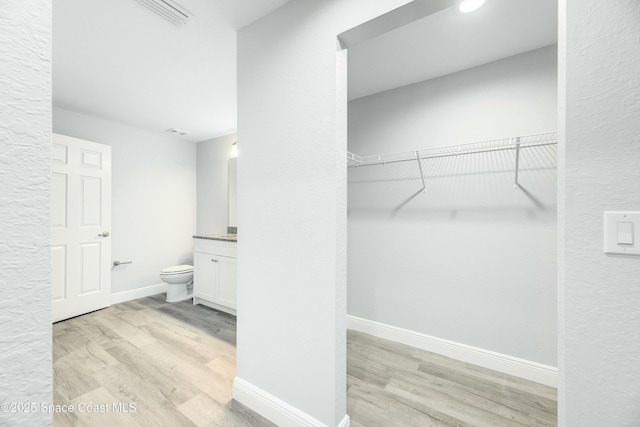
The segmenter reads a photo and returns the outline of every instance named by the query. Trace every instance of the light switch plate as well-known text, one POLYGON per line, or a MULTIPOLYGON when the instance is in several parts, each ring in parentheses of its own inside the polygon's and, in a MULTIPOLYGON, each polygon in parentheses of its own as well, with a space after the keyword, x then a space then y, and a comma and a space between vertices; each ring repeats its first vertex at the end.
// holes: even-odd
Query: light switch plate
POLYGON ((622 211, 610 212, 604 212, 604 252, 608 254, 635 255, 640 255, 640 212, 626 212, 622 211), (628 235, 631 229, 633 234, 630 240, 628 235), (634 242, 630 244, 618 242, 629 242, 634 242), (629 223, 634 224, 629 227, 629 223))

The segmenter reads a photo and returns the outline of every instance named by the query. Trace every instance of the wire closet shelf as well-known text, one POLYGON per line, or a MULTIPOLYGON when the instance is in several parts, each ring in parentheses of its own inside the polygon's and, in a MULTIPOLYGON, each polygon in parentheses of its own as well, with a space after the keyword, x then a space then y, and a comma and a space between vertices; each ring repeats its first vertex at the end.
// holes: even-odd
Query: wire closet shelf
POLYGON ((379 155, 361 156, 351 152, 347 152, 347 161, 348 167, 355 167, 379 165, 402 162, 475 154, 509 150, 516 150, 516 152, 522 149, 553 145, 557 145, 557 132, 548 132, 545 133, 513 137, 465 144, 409 151, 379 155))

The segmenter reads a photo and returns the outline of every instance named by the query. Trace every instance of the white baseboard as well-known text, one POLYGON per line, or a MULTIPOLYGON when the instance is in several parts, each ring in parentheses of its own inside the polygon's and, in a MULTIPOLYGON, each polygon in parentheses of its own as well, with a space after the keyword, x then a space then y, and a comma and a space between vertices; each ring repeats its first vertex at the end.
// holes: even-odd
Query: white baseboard
POLYGON ((168 291, 167 290, 167 283, 160 283, 162 284, 153 285, 145 287, 121 292, 115 293, 111 295, 111 304, 115 304, 133 300, 136 299, 154 295, 168 291))
POLYGON ((458 360, 543 384, 557 388, 558 378, 557 368, 550 366, 491 351, 439 338, 385 324, 353 316, 347 316, 347 328, 414 347, 458 360))
MULTIPOLYGON (((327 427, 327 425, 263 390, 248 382, 236 376, 233 385, 233 398, 271 421, 281 427, 327 427)), ((350 418, 346 415, 337 427, 350 427, 350 418)))
POLYGON ((350 427, 350 417, 347 415, 345 415, 345 416, 342 420, 338 425, 337 427, 350 427))

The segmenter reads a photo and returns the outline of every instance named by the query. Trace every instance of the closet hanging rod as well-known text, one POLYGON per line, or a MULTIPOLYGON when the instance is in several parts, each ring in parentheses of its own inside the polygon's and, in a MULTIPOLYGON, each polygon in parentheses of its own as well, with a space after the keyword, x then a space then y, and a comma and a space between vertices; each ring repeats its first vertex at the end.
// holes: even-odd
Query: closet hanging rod
MULTIPOLYGON (((516 150, 515 145, 506 147, 471 151, 467 151, 455 153, 435 155, 419 155, 419 159, 422 160, 440 158, 451 157, 467 155, 501 151, 516 150)), ((371 166, 383 164, 388 164, 411 161, 416 161, 416 156, 414 153, 414 156, 400 159, 366 161, 367 157, 361 157, 364 161, 354 164, 349 164, 348 167, 352 167, 371 166)), ((552 142, 548 143, 536 144, 521 145, 520 149, 539 147, 544 146, 557 145, 557 142, 552 142)))
POLYGON ((549 133, 530 135, 506 139, 495 140, 445 147, 441 147, 408 152, 404 152, 373 156, 359 156, 349 151, 347 155, 348 167, 354 167, 369 166, 393 163, 440 158, 502 151, 515 150, 519 145, 520 149, 557 145, 557 137, 555 132, 549 133))

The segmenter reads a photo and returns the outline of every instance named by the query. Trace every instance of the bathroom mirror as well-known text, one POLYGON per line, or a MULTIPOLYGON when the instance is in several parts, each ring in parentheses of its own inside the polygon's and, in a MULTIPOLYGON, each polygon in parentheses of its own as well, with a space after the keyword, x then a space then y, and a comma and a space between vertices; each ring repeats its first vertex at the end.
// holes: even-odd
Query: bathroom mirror
POLYGON ((228 162, 228 227, 237 227, 237 158, 231 158, 228 162))

